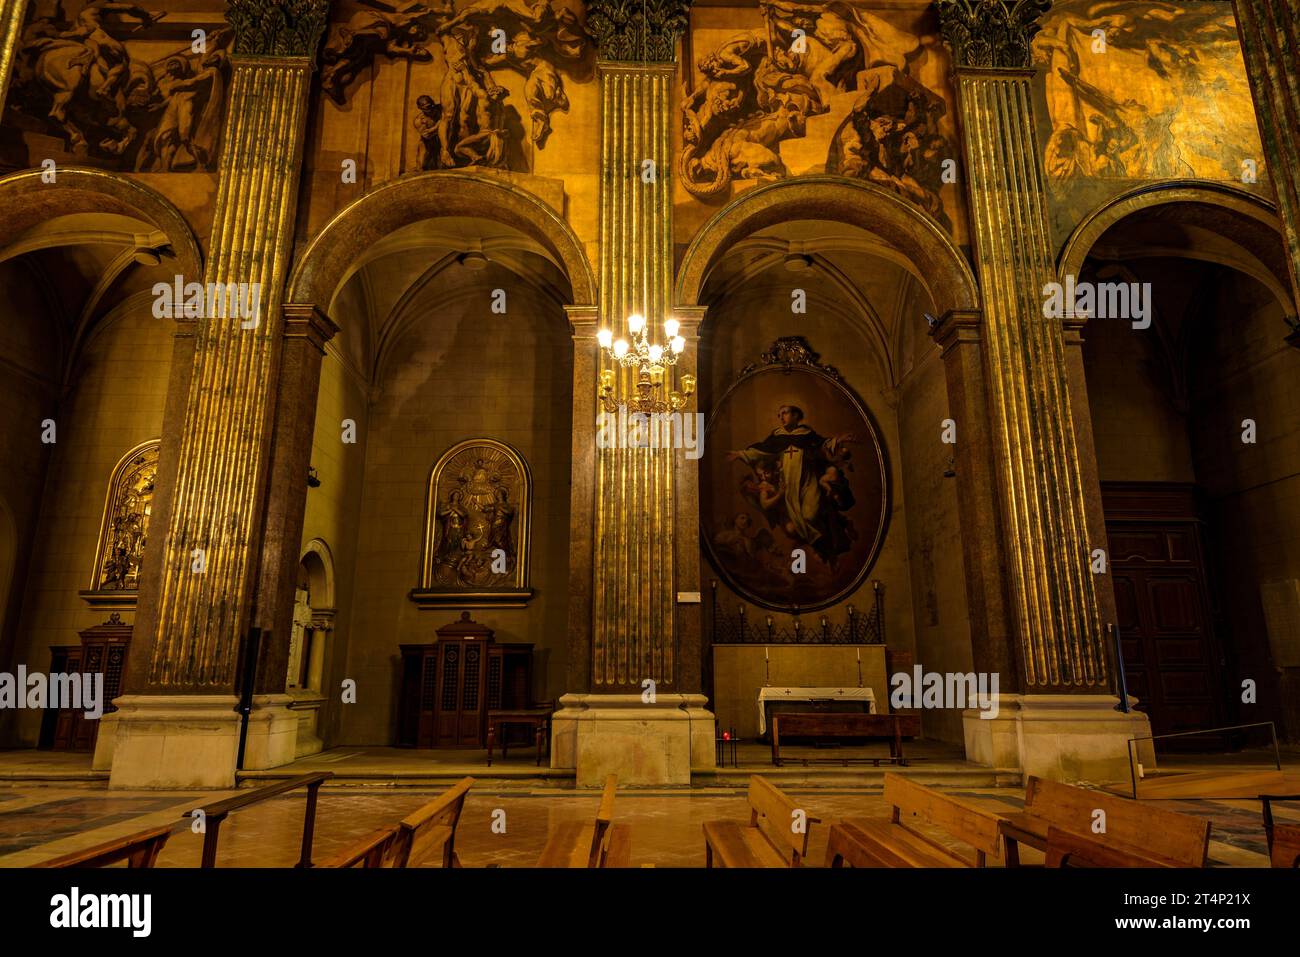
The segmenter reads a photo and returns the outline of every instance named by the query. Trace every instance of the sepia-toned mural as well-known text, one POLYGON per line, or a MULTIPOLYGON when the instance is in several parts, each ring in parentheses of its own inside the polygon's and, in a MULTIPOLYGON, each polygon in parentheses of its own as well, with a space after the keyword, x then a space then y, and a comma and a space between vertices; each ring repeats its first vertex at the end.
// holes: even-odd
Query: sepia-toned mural
POLYGON ((213 2, 210 13, 178 12, 107 0, 34 0, 18 47, 4 121, 20 133, 0 144, 0 155, 7 164, 40 166, 44 160, 68 161, 136 172, 215 171, 229 69, 228 52, 230 33, 221 17, 222 4, 213 2))
POLYGON ((745 369, 716 405, 709 422, 701 478, 703 528, 700 532, 712 564, 737 594, 763 607, 784 611, 821 609, 853 592, 873 563, 883 537, 888 513, 887 475, 881 443, 869 413, 832 367, 822 365, 802 337, 780 338, 759 362, 745 369))
POLYGON ((592 48, 575 10, 557 0, 435 0, 431 2, 386 3, 381 0, 359 0, 339 5, 343 11, 330 27, 322 51, 321 87, 337 109, 349 110, 360 86, 376 75, 377 62, 402 63, 408 65, 410 95, 404 106, 406 122, 419 145, 414 167, 425 170, 478 166, 531 172, 533 152, 545 149, 553 131, 553 116, 571 109, 565 80, 587 82, 593 74, 592 48), (506 73, 517 78, 518 84, 506 81, 506 73))
MULTIPOLYGON (((951 230, 953 225, 943 184, 955 182, 957 153, 950 111, 941 90, 947 55, 937 35, 914 24, 901 25, 859 5, 833 0, 811 3, 759 0, 756 29, 720 37, 697 12, 694 88, 684 92, 680 179, 694 199, 714 203, 727 200, 743 181, 763 182, 808 173, 829 172, 864 179, 899 193, 951 230)), ((913 21, 925 16, 923 5, 918 5, 913 21)))
POLYGON ((1143 181, 1182 178, 1234 181, 1250 189, 1263 175, 1263 157, 1231 6, 1217 3, 1167 3, 1066 0, 1053 6, 1033 44, 1035 65, 1041 69, 1036 85, 1045 107, 1038 115, 1046 180, 1061 230, 1112 194, 1143 181))

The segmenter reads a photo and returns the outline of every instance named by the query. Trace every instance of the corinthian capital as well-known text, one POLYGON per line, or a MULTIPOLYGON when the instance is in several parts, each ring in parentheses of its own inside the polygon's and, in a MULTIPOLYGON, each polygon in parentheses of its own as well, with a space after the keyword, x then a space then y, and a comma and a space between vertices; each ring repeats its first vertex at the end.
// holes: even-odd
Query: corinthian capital
POLYGON ((326 24, 330 0, 228 0, 226 18, 234 32, 234 51, 238 54, 260 56, 313 57, 326 24))
POLYGON ((597 45, 600 59, 623 61, 670 62, 675 61, 678 38, 688 27, 690 0, 588 0, 586 24, 587 31, 597 45))
POLYGON ((1040 28, 1039 17, 1051 7, 1051 0, 937 0, 942 35, 953 53, 956 67, 1028 68, 1031 64, 1031 40, 1040 28))

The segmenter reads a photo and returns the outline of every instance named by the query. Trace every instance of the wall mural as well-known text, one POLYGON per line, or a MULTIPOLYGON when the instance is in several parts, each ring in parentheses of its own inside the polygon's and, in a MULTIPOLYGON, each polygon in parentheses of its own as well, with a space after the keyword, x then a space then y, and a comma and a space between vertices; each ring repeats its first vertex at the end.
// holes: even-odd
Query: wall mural
POLYGON ((913 33, 861 8, 838 0, 813 3, 760 0, 761 29, 735 34, 697 58, 698 86, 684 95, 682 149, 678 166, 684 187, 694 198, 715 203, 729 199, 735 180, 772 180, 802 173, 825 171, 864 179, 894 190, 927 211, 950 230, 952 223, 941 196, 943 160, 957 157, 946 101, 936 90, 945 54, 936 35, 913 33), (808 163, 810 149, 818 159, 808 163))
POLYGON ((529 598, 527 559, 530 529, 531 475, 522 457, 511 446, 489 439, 472 439, 461 442, 444 453, 432 470, 427 501, 426 529, 420 586, 411 592, 411 598, 424 608, 441 604, 523 604, 529 598))
POLYGON ((1053 6, 1033 44, 1035 66, 1042 68, 1035 89, 1045 108, 1038 110, 1046 179, 1052 199, 1058 205, 1063 228, 1109 196, 1142 181, 1177 178, 1202 178, 1255 186, 1251 162, 1263 180, 1263 157, 1231 5, 1212 3, 1166 3, 1067 0, 1053 6))
POLYGON ((591 45, 574 11, 552 0, 489 0, 389 3, 378 0, 358 0, 358 10, 345 21, 331 24, 322 53, 321 86, 338 107, 346 107, 357 86, 356 80, 380 57, 434 66, 436 80, 424 71, 413 75, 412 125, 420 140, 419 165, 421 169, 443 169, 475 165, 529 171, 524 144, 543 150, 552 132, 552 115, 570 109, 563 74, 585 81, 592 75, 591 45), (502 81, 501 72, 509 70, 523 79, 523 102, 516 102, 502 81))
POLYGON ((879 552, 888 516, 888 481, 883 449, 869 413, 832 367, 821 365, 802 337, 780 338, 757 364, 747 367, 717 403, 709 421, 702 471, 702 537, 711 562, 734 592, 759 606, 782 611, 813 611, 845 598, 859 586, 879 552))
POLYGON ((21 131, 22 144, 5 143, 2 156, 16 165, 40 166, 44 159, 72 160, 113 169, 156 172, 215 170, 229 66, 226 49, 232 37, 220 19, 218 4, 209 18, 147 9, 131 3, 34 0, 18 47, 4 121, 21 131), (202 49, 196 52, 192 29, 205 30, 202 49))

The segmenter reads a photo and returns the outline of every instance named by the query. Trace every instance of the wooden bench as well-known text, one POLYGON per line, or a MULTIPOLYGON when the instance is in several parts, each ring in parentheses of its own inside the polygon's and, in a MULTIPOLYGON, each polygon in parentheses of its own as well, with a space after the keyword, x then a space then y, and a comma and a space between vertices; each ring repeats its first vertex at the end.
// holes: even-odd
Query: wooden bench
POLYGON ((174 829, 174 825, 164 825, 102 843, 83 850, 70 853, 33 865, 37 868, 68 868, 77 867, 94 868, 103 867, 125 860, 129 868, 150 868, 154 866, 158 856, 174 829))
POLYGON ((1095 809, 1105 811, 1106 831, 1098 840, 1114 848, 1173 867, 1203 867, 1207 864, 1210 824, 1206 820, 1099 791, 1080 788, 1031 776, 1027 784, 1024 811, 1018 814, 1002 814, 1001 831, 1007 842, 1007 866, 1019 866, 1019 844, 1026 844, 1046 852, 1049 826, 1075 834, 1091 835, 1095 809))
POLYGON ((467 794, 474 782, 473 777, 465 777, 435 800, 423 806, 399 822, 386 856, 388 866, 395 868, 417 866, 430 860, 437 854, 440 858, 444 868, 462 867, 454 848, 455 833, 467 794))
POLYGON ((894 774, 885 774, 884 800, 893 807, 890 820, 856 818, 843 820, 831 828, 826 860, 829 867, 839 867, 846 863, 854 867, 984 867, 988 857, 1002 858, 1002 842, 997 815, 894 774), (915 828, 917 822, 929 825, 975 849, 973 861, 915 828))
MULTIPOLYGON (((851 737, 888 740, 891 758, 842 758, 820 759, 824 761, 843 762, 846 766, 851 761, 871 761, 878 767, 881 760, 889 760, 901 765, 906 765, 902 745, 903 737, 914 737, 920 733, 920 718, 914 715, 834 713, 830 712, 779 712, 772 715, 771 747, 773 764, 778 767, 783 765, 780 749, 780 736, 826 739, 851 737)), ((806 766, 811 759, 799 759, 806 766)))
POLYGON ((1270 858, 1271 866, 1277 868, 1300 868, 1300 824, 1282 824, 1274 821, 1271 804, 1275 801, 1300 801, 1300 795, 1259 795, 1263 807, 1263 817, 1270 858))
POLYGON ((1167 861, 1142 855, 1130 849, 1107 843, 1096 836, 1068 831, 1049 825, 1046 838, 1046 853, 1045 866, 1051 868, 1071 867, 1122 868, 1141 867, 1154 868, 1171 866, 1167 861))
POLYGON ((324 868, 349 868, 353 867, 372 868, 382 867, 398 831, 397 826, 389 826, 376 831, 360 841, 344 849, 317 865, 324 868))
POLYGON ((796 803, 759 775, 751 775, 747 797, 751 813, 748 825, 732 821, 711 821, 703 824, 706 849, 706 865, 734 868, 763 868, 800 867, 807 854, 808 834, 812 824, 821 822, 819 818, 804 815, 802 832, 795 831, 794 824, 801 810, 796 803))
POLYGON ((626 825, 612 825, 612 815, 617 786, 617 776, 611 774, 607 778, 594 824, 583 821, 563 821, 550 836, 536 866, 545 868, 597 868, 630 866, 630 827, 626 825))

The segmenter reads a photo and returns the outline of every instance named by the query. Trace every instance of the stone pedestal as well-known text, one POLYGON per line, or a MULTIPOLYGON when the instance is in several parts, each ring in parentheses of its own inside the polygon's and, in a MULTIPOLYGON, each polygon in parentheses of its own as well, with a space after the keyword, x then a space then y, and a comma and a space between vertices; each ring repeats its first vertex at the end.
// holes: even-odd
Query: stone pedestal
POLYGON ((105 717, 97 745, 94 766, 98 769, 111 762, 110 787, 139 789, 234 788, 241 716, 235 710, 239 700, 234 695, 132 695, 116 698, 117 711, 105 717))
POLYGON ((292 688, 288 693, 292 699, 290 706, 298 721, 295 751, 295 759, 321 752, 324 746, 323 741, 319 734, 319 721, 325 698, 318 692, 292 688))
POLYGON ((552 768, 575 768, 577 787, 601 787, 609 774, 617 774, 619 786, 689 785, 692 771, 715 767, 714 715, 706 709, 707 697, 697 694, 658 694, 653 703, 645 702, 639 694, 568 694, 560 699, 561 710, 553 717, 551 760, 552 768))
MULTIPOLYGON (((997 716, 986 720, 976 708, 962 712, 967 760, 998 769, 1019 769, 1026 778, 1032 775, 1057 781, 1095 784, 1129 782, 1130 778, 1128 740, 1151 735, 1148 716, 1134 710, 1126 714, 1115 710, 1120 700, 1113 695, 999 695, 997 716)), ((1138 759, 1149 772, 1155 768, 1154 755, 1148 743, 1138 749, 1138 759)))

